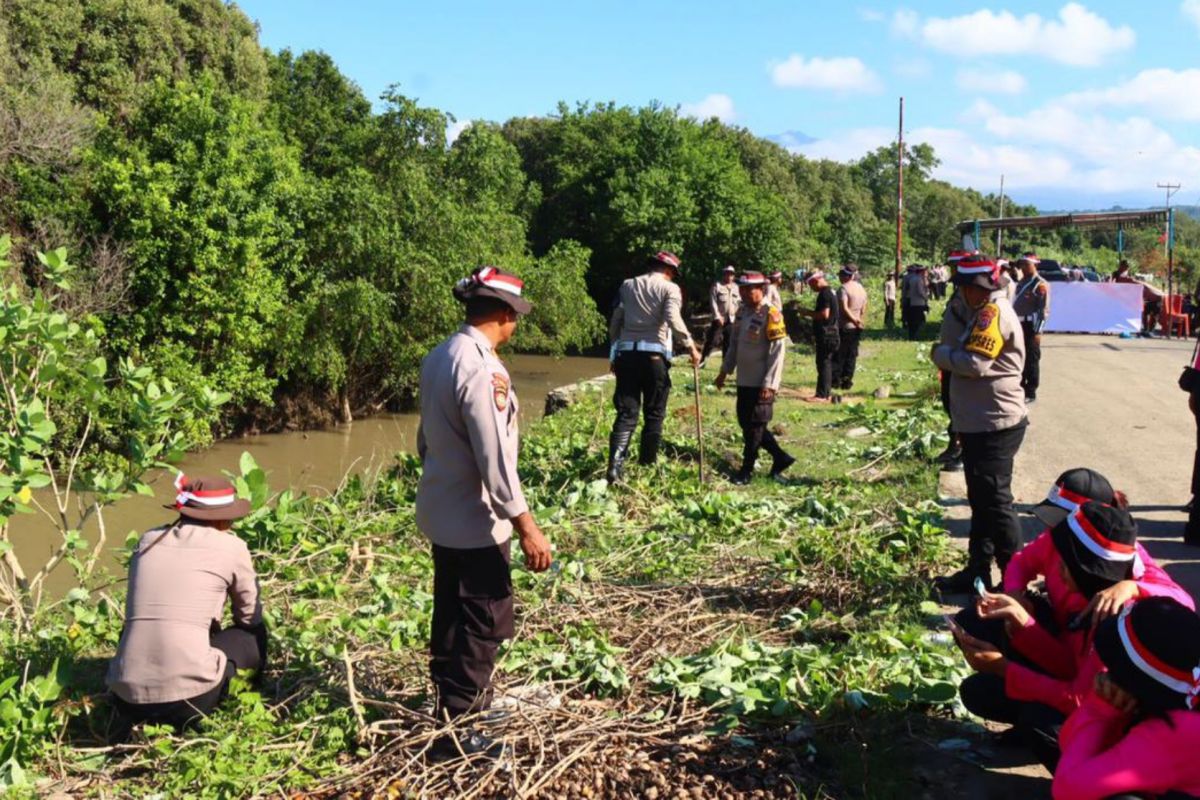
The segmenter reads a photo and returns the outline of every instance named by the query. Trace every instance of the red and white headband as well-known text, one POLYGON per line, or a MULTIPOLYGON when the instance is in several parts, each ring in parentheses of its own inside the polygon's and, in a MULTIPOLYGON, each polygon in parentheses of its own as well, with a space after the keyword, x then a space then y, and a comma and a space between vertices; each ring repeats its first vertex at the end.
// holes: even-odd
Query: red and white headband
POLYGON ((1141 563, 1136 550, 1136 545, 1113 541, 1104 536, 1091 522, 1082 511, 1078 510, 1070 515, 1067 519, 1068 525, 1078 540, 1092 553, 1104 560, 1112 562, 1132 562, 1135 566, 1141 563))
POLYGON ((997 264, 989 259, 968 257, 961 260, 958 265, 957 270, 960 274, 992 274, 997 268, 997 264))
POLYGON ((680 261, 678 257, 667 251, 660 251, 655 254, 654 259, 660 262, 677 269, 680 267, 680 261))
POLYGON ((475 272, 469 280, 486 287, 496 290, 503 291, 521 297, 524 283, 514 276, 501 274, 495 267, 484 267, 475 272))
POLYGON ((232 486, 225 489, 190 491, 184 489, 189 483, 185 475, 180 471, 175 480, 174 485, 177 491, 175 507, 178 511, 191 503, 192 507, 217 508, 232 505, 236 499, 236 491, 232 486))
POLYGON ((1137 637, 1129 618, 1131 607, 1127 605, 1121 612, 1117 626, 1120 639, 1126 654, 1134 665, 1147 676, 1169 689, 1186 696, 1186 706, 1190 709, 1195 708, 1200 690, 1200 666, 1193 668, 1190 673, 1182 669, 1167 664, 1156 657, 1137 637))
POLYGON ((1081 506, 1092 499, 1083 495, 1076 493, 1065 488, 1055 483, 1047 494, 1047 500, 1057 506, 1073 513, 1081 506))

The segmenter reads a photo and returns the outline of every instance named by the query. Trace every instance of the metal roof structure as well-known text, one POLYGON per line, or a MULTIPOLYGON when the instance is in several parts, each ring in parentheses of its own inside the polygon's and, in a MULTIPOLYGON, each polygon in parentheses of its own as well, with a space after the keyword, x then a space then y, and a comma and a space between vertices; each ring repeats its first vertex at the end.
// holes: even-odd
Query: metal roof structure
POLYGON ((1130 211, 1094 212, 968 220, 958 223, 957 228, 963 235, 977 234, 984 231, 1007 229, 1051 229, 1065 227, 1088 228, 1120 228, 1128 226, 1164 225, 1168 220, 1169 211, 1164 208, 1130 211))

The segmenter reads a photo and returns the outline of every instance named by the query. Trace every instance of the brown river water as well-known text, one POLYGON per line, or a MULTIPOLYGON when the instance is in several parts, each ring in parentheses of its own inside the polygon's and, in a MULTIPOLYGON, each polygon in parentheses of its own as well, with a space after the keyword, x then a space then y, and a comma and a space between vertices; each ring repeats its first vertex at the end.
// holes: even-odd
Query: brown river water
MULTIPOLYGON (((248 451, 267 473, 273 493, 289 488, 310 493, 326 493, 335 489, 347 473, 373 470, 388 465, 396 452, 416 450, 417 413, 379 415, 332 429, 262 435, 224 440, 203 451, 189 454, 178 468, 190 475, 219 474, 223 471, 237 471, 241 454, 248 451)), ((525 427, 542 416, 545 397, 549 390, 607 373, 607 359, 587 357, 554 358, 549 356, 511 354, 505 357, 521 407, 522 422, 525 427)), ((173 501, 173 472, 156 474, 151 481, 156 497, 130 497, 104 510, 108 538, 106 550, 99 562, 99 570, 116 568, 116 556, 129 532, 148 529, 171 519, 173 513, 161 507, 173 501)), ((56 546, 55 532, 42 518, 20 515, 13 520, 12 538, 15 552, 28 574, 37 570, 56 546)), ((75 583, 73 572, 63 563, 46 581, 45 595, 47 599, 63 596, 75 583)), ((96 526, 90 525, 82 531, 86 540, 95 541, 96 526)), ((52 506, 48 496, 42 505, 52 506)))

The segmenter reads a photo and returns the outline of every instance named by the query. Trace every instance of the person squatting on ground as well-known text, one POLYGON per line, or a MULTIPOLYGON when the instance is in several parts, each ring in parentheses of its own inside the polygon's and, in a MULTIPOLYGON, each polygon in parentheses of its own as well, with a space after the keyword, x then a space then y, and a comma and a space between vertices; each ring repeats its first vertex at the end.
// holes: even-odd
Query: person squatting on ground
POLYGON ((764 447, 772 457, 771 477, 779 477, 795 460, 782 449, 768 427, 783 373, 788 341, 782 311, 763 300, 767 281, 760 272, 746 272, 738 280, 742 295, 742 311, 734 327, 733 338, 715 382, 718 389, 723 389, 727 375, 737 373, 737 394, 736 409, 738 422, 742 429, 744 446, 742 467, 732 479, 733 483, 743 485, 751 481, 760 446, 764 447))
POLYGON ((638 459, 640 464, 653 464, 657 458, 671 385, 669 371, 672 354, 672 333, 683 347, 689 349, 692 363, 699 364, 700 355, 681 316, 682 299, 679 287, 673 282, 681 273, 680 261, 673 253, 660 251, 649 257, 647 272, 637 277, 624 281, 619 290, 617 304, 610 321, 610 357, 616 380, 614 399, 616 417, 610 438, 607 478, 611 482, 620 481, 632 434, 637 426, 639 411, 644 408, 644 419, 638 459))
MULTIPOLYGON (((522 491, 517 471, 519 404, 508 372, 495 351, 512 338, 520 317, 532 309, 522 295, 523 283, 515 276, 492 267, 481 267, 453 288, 454 297, 465 306, 465 325, 427 354, 421 365, 418 449, 423 468, 416 495, 415 514, 417 527, 431 543, 434 567, 429 669, 436 694, 435 716, 443 720, 486 709, 491 703, 491 680, 499 645, 513 635, 513 595, 509 570, 512 532, 516 530, 528 570, 543 571, 551 565, 551 548, 531 514, 522 491)), ((463 737, 438 743, 442 751, 457 747, 466 752, 491 752, 494 746, 483 734, 468 730, 463 737)))
POLYGON ((908 340, 914 341, 919 338, 921 330, 925 323, 928 310, 930 292, 926 266, 918 264, 913 264, 908 267, 907 272, 903 279, 902 291, 903 305, 902 309, 908 340))
POLYGON ((1059 629, 1055 621, 1063 610, 1052 607, 1046 597, 984 593, 978 597, 973 613, 960 612, 952 629, 968 663, 978 671, 960 684, 960 697, 969 711, 984 718, 1013 725, 1014 732, 1052 772, 1059 758, 1057 736, 1063 722, 1079 705, 1100 666, 1091 646, 1092 623, 1100 619, 1099 608, 1115 614, 1127 600, 1116 606, 1111 589, 1133 577, 1137 560, 1136 526, 1126 511, 1089 500, 1051 529, 1047 535, 1058 557, 1057 572, 1068 598, 1076 595, 1093 602, 1104 592, 1091 619, 1059 629))
POLYGON ((971 516, 967 566, 956 574, 939 579, 937 586, 942 593, 965 593, 979 576, 990 586, 993 558, 1002 572, 1020 545, 1020 526, 1013 505, 1011 485, 1014 459, 1026 432, 1027 414, 1020 382, 1024 359, 1024 339, 1014 311, 1003 295, 1007 278, 1002 276, 995 262, 981 255, 959 261, 953 280, 971 316, 961 333, 943 326, 943 340, 932 349, 931 357, 938 368, 951 375, 949 394, 953 427, 960 441, 971 516))
POLYGON ((113 694, 118 716, 118 739, 124 738, 131 726, 140 722, 171 725, 181 730, 213 711, 228 693, 230 680, 239 672, 259 673, 266 659, 267 633, 263 619, 257 578, 247 545, 230 530, 234 521, 251 513, 249 501, 237 498, 234 486, 223 478, 187 478, 180 473, 175 483, 177 497, 172 509, 180 515, 173 524, 144 533, 130 561, 124 626, 115 656, 109 663, 106 682, 113 694), (233 626, 223 631, 220 626, 226 600, 230 603, 233 626))
POLYGON ((893 273, 889 273, 884 282, 883 289, 885 309, 884 314, 884 320, 885 326, 889 329, 893 328, 895 324, 896 288, 896 278, 893 273))
POLYGON ((817 295, 815 308, 810 311, 801 309, 800 314, 808 317, 812 320, 817 380, 814 398, 808 398, 812 402, 829 402, 832 397, 833 369, 833 360, 839 345, 839 312, 837 300, 822 270, 817 270, 807 276, 806 283, 817 295))
POLYGON ((839 344, 833 361, 833 388, 848 391, 852 388, 856 367, 862 333, 865 326, 868 300, 867 293, 859 278, 859 271, 857 265, 851 263, 843 266, 839 271, 839 278, 841 285, 837 293, 840 326, 839 331, 839 344))
POLYGON ((1039 259, 1033 252, 1026 252, 1016 261, 1016 265, 1021 271, 1022 277, 1016 285, 1013 300, 1013 307, 1020 321, 1026 345, 1025 364, 1022 377, 1022 386, 1027 404, 1035 401, 1040 383, 1041 334, 1050 314, 1050 285, 1038 272, 1039 259))
POLYGON ((719 340, 722 350, 722 356, 728 350, 732 327, 740 305, 740 292, 734 279, 736 271, 732 265, 728 265, 723 269, 719 280, 714 283, 710 290, 710 306, 713 319, 708 330, 699 366, 704 366, 713 348, 719 340))
POLYGON ((1196 706, 1200 689, 1200 616, 1169 598, 1151 598, 1128 606, 1119 616, 1105 620, 1095 631, 1095 651, 1105 671, 1096 674, 1092 689, 1060 731, 1061 754, 1052 785, 1053 800, 1130 800, 1152 796, 1164 800, 1200 798, 1200 714, 1196 706))

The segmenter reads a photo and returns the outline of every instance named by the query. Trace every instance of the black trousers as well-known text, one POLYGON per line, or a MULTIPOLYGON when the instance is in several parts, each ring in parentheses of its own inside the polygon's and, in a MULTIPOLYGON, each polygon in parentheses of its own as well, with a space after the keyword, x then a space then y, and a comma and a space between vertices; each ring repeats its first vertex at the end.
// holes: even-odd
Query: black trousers
POLYGON ((1058 735, 1067 717, 1061 712, 1044 704, 1014 700, 1006 696, 1004 679, 996 675, 977 673, 965 679, 960 686, 960 697, 965 707, 972 713, 983 718, 1012 725, 1038 760, 1052 773, 1056 767, 1061 753, 1058 744, 1058 735))
POLYGON ((434 577, 434 601, 431 628, 430 653, 430 672, 437 696, 436 714, 440 719, 444 715, 452 719, 466 713, 486 709, 491 703, 491 680, 500 643, 514 635, 512 583, 509 571, 511 540, 501 544, 483 548, 457 549, 433 545, 434 577))
POLYGON ((1194 418, 1196 425, 1196 443, 1191 481, 1192 506, 1186 526, 1184 538, 1189 543, 1200 544, 1200 395, 1194 395, 1190 398, 1194 418))
POLYGON ((744 446, 742 472, 748 474, 753 471, 760 448, 765 448, 774 460, 787 456, 768 427, 773 415, 774 398, 764 401, 760 399, 760 387, 737 386, 736 412, 738 422, 742 429, 744 446))
POLYGON ((1031 399, 1036 398, 1038 388, 1040 384, 1040 369, 1041 347, 1034 323, 1022 321, 1021 325, 1024 336, 1026 352, 1021 385, 1025 392, 1026 398, 1031 399))
POLYGON ((610 440, 610 449, 627 448, 638 421, 639 410, 643 410, 644 418, 639 459, 643 463, 653 463, 656 457, 666 412, 670 389, 669 362, 661 354, 639 351, 627 351, 617 354, 614 366, 616 385, 614 396, 616 417, 610 440))
POLYGON ((913 341, 919 338, 920 332, 925 323, 927 311, 927 306, 922 306, 909 305, 906 323, 908 340, 913 341))
POLYGON ((895 326, 895 301, 885 301, 884 323, 886 327, 891 328, 895 326))
POLYGON ((1001 572, 1021 545, 1021 527, 1014 508, 1011 486, 1014 460, 1025 435, 1026 422, 1005 430, 971 433, 959 432, 971 519, 968 549, 969 568, 990 583, 992 558, 996 560, 1001 572))
POLYGON ((852 388, 856 367, 862 333, 862 329, 840 329, 838 346, 833 363, 833 376, 832 380, 834 388, 848 390, 852 388))
POLYGON ((816 397, 825 398, 831 397, 833 382, 833 363, 839 344, 839 339, 836 335, 832 336, 818 332, 815 336, 815 363, 817 375, 816 397))
POLYGON ((266 628, 261 624, 252 628, 233 627, 223 630, 214 624, 214 631, 210 638, 210 645, 226 654, 226 669, 221 681, 209 691, 188 699, 159 703, 130 703, 114 695, 114 702, 123 726, 127 728, 141 722, 170 725, 181 731, 214 711, 227 695, 230 681, 239 671, 248 670, 258 673, 264 665, 266 658, 266 628))
POLYGON ((721 347, 722 357, 727 352, 729 345, 729 341, 732 333, 731 324, 716 318, 709 326, 701 358, 701 360, 706 360, 714 347, 719 343, 721 347))

